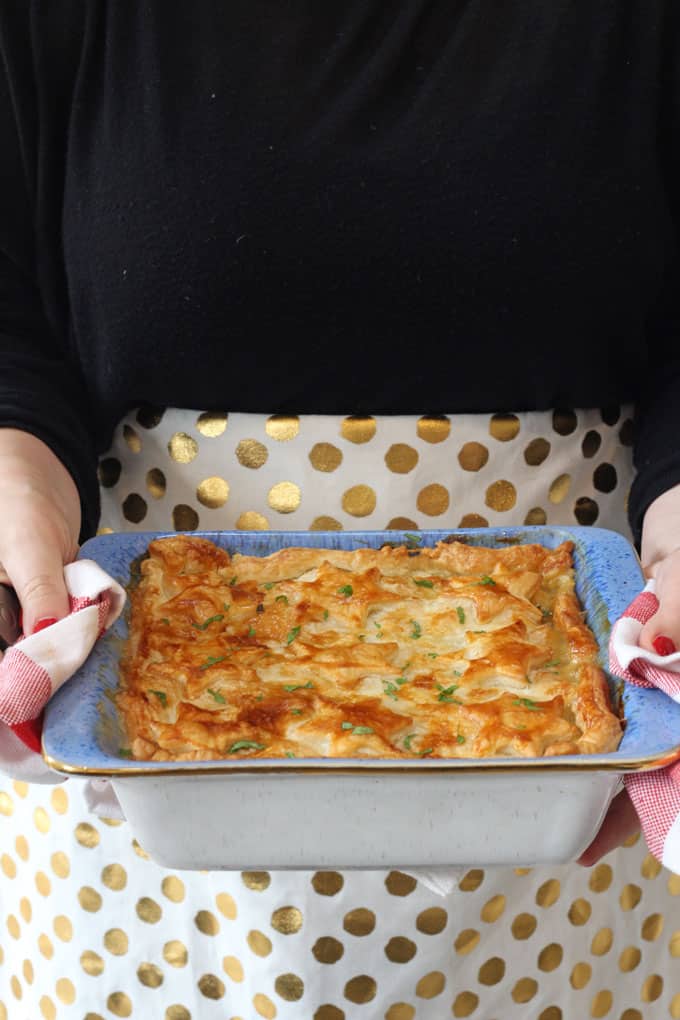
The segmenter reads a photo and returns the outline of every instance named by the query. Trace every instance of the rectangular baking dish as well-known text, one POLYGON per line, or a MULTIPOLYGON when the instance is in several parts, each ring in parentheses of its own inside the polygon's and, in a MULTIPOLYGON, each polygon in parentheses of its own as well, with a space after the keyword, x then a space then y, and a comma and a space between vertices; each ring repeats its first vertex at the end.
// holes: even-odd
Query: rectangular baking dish
MULTIPOLYGON (((194 762, 135 762, 117 755, 124 741, 111 697, 118 683, 118 658, 128 630, 125 614, 97 645, 87 662, 47 705, 42 754, 52 769, 74 776, 109 778, 140 843, 154 859, 165 866, 191 869, 432 867, 472 863, 522 865, 563 862, 577 856, 594 836, 624 772, 662 767, 680 755, 680 707, 660 692, 611 681, 613 699, 623 712, 626 727, 617 752, 524 759, 385 760, 381 759, 255 759, 194 762)), ((199 532, 230 552, 263 556, 289 545, 347 549, 396 541, 429 546, 448 536, 491 547, 518 542, 553 546, 573 540, 577 592, 599 645, 602 665, 606 668, 609 628, 645 583, 635 551, 622 536, 599 528, 524 527, 503 529, 405 532, 199 532)), ((159 533, 126 533, 96 537, 83 546, 79 557, 94 559, 123 585, 130 584, 130 567, 159 533)))

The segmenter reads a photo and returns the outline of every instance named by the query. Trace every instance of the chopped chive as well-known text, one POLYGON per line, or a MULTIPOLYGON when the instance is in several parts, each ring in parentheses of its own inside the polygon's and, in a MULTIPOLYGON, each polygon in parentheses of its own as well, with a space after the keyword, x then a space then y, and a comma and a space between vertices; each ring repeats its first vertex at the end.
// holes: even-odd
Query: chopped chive
POLYGON ((263 585, 264 589, 268 591, 272 589, 274 586, 275 582, 268 582, 263 585))
POLYGON ((458 744, 464 744, 466 739, 462 734, 458 733, 456 739, 458 744))
POLYGON ((210 617, 200 624, 196 623, 192 623, 192 626, 198 630, 205 631, 209 625, 215 622, 221 622, 224 618, 224 614, 217 614, 210 617))
POLYGON ((353 731, 353 735, 363 735, 375 733, 374 732, 373 728, 366 726, 354 726, 353 731))
POLYGON ((227 702, 221 693, 212 689, 207 689, 209 693, 217 703, 224 704, 227 702))
POLYGON ((251 625, 248 631, 247 637, 254 637, 256 633, 255 628, 251 625))
POLYGON ((119 756, 127 758, 132 758, 132 753, 130 749, 121 747, 117 752, 119 756))
POLYGON ((344 730, 352 730, 353 728, 353 724, 349 722, 343 722, 340 727, 344 730))
POLYGON ((389 681, 382 681, 385 686, 385 694, 389 697, 394 700, 398 700, 398 690, 397 686, 393 683, 389 681))
POLYGON ((423 540, 422 536, 412 533, 405 533, 405 537, 407 540, 407 545, 421 545, 423 540))
POLYGON ((406 678, 403 674, 400 676, 395 678, 395 680, 396 684, 400 685, 400 686, 408 682, 408 678, 406 678))
POLYGON ((323 618, 324 620, 328 620, 329 615, 329 611, 326 609, 325 611, 324 609, 323 618))
POLYGON ((254 741, 242 740, 236 742, 229 748, 228 753, 233 753, 237 751, 250 749, 259 750, 265 749, 266 745, 261 744, 254 741))
POLYGON ((301 628, 300 626, 296 626, 288 633, 286 642, 288 646, 296 639, 300 632, 301 628))
POLYGON ((431 754, 433 750, 433 748, 428 748, 417 753, 422 757, 431 754))
POLYGON ((231 606, 230 602, 229 604, 223 601, 223 608, 225 612, 230 610, 231 606))
POLYGON ((431 652, 427 654, 429 658, 434 659, 438 657, 438 653, 431 652))
POLYGON ((161 618, 161 623, 168 625, 170 624, 170 620, 169 619, 164 617, 165 618, 161 618))
POLYGON ((349 583, 337 589, 337 593, 343 595, 350 598, 353 594, 353 588, 349 583))
POLYGON ((288 605, 289 601, 287 596, 283 594, 281 595, 276 596, 275 601, 276 602, 281 602, 287 605, 288 605))
POLYGON ((410 620, 413 627, 410 637, 414 639, 419 639, 422 635, 422 630, 420 624, 414 620, 410 620))
POLYGON ((263 694, 260 694, 255 698, 256 702, 260 702, 263 700, 264 696, 263 694))
POLYGON ((229 586, 234 587, 237 583, 237 577, 233 576, 229 582, 229 586))
POLYGON ((295 758, 296 756, 293 752, 287 751, 286 753, 286 757, 289 758, 295 758))
POLYGON ((432 580, 426 579, 414 579, 414 583, 418 586, 431 589, 435 586, 432 580))
POLYGON ((220 656, 218 657, 208 656, 207 660, 202 664, 199 667, 200 670, 205 670, 225 660, 227 656, 220 656))
POLYGON ((556 660, 551 661, 544 664, 541 668, 545 669, 553 667, 561 666, 561 660, 556 660))
POLYGON ((435 685, 440 692, 437 699, 440 702, 453 703, 462 704, 459 700, 453 698, 453 695, 460 685, 453 684, 446 688, 439 684, 435 685))
POLYGON ((479 584, 483 586, 491 585, 496 586, 496 581, 488 575, 482 575, 479 584))
POLYGON ((296 691, 300 689, 314 689, 314 683, 310 680, 305 685, 297 684, 283 685, 283 689, 288 692, 292 692, 296 691))
POLYGON ((302 715, 302 710, 298 708, 294 708, 296 709, 291 709, 291 714, 295 716, 299 716, 302 715))
POLYGON ((459 605, 456 610, 457 614, 460 624, 465 624, 466 618, 464 609, 459 605))
POLYGON ((404 738, 404 746, 406 750, 411 750, 411 741, 416 735, 415 733, 411 733, 404 738))
POLYGON ((162 691, 154 690, 149 690, 148 693, 155 695, 160 701, 163 707, 167 707, 167 696, 166 692, 162 691))
POLYGON ((535 702, 527 698, 519 698, 513 700, 511 704, 515 705, 527 708, 527 709, 536 711, 541 710, 541 706, 537 705, 535 702))

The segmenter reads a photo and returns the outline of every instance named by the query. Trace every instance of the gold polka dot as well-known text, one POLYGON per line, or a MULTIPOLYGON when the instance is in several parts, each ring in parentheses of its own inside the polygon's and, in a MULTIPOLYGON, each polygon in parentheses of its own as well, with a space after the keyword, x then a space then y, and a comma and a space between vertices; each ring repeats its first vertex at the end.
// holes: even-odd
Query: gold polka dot
POLYGON ((11 937, 17 940, 21 938, 21 927, 15 915, 9 914, 6 920, 6 926, 11 937))
POLYGON ((479 1003, 479 997, 474 993, 469 991, 465 991, 458 994, 454 1002, 452 1009, 452 1013, 455 1018, 465 1018, 471 1016, 476 1009, 479 1003))
POLYGON ((470 472, 474 472, 478 471, 485 466, 489 458, 489 453, 487 447, 477 442, 467 442, 461 448, 458 454, 458 460, 462 469, 470 472))
POLYGON ((214 509, 220 508, 226 503, 229 496, 229 485, 225 479, 217 476, 212 476, 203 480, 196 489, 196 497, 201 504, 209 508, 214 509))
POLYGON ((14 996, 17 1000, 21 1000, 23 993, 21 985, 19 980, 17 976, 13 975, 10 980, 10 985, 12 992, 14 996))
POLYGON ((511 991, 511 995, 514 1001, 518 1003, 525 1003, 530 1001, 535 995, 538 989, 538 983, 532 978, 525 977, 518 980, 511 991))
POLYGON ((38 939, 38 946, 41 953, 47 960, 52 959, 54 952, 53 944, 46 934, 42 933, 38 939))
POLYGON ((670 895, 675 896, 680 895, 680 874, 669 874, 667 881, 667 888, 670 895))
POLYGON ((127 874, 124 868, 119 863, 114 863, 107 866, 102 869, 101 878, 102 883, 108 888, 114 891, 119 891, 125 888, 127 884, 127 874))
POLYGON ((170 940, 163 945, 163 959, 170 965, 176 967, 183 967, 187 965, 188 959, 188 951, 185 945, 180 940, 170 940))
POLYGON ((304 991, 304 983, 300 977, 291 973, 287 973, 278 976, 275 981, 275 990, 278 995, 286 1001, 298 1001, 303 997, 304 991))
POLYGON ((141 438, 134 428, 126 424, 123 428, 123 438, 130 451, 134 454, 140 454, 142 447, 142 443, 141 438))
POLYGON ((525 449, 524 454, 524 458, 528 466, 538 466, 544 462, 550 453, 551 446, 550 442, 543 438, 536 438, 529 443, 525 449))
POLYGON ((75 830, 75 838, 80 845, 87 848, 93 848, 99 845, 100 838, 99 833, 90 823, 80 823, 75 830))
POLYGON ((269 938, 263 933, 256 929, 252 929, 248 934, 247 939, 247 943, 252 952, 261 957, 266 957, 272 952, 272 944, 269 938))
POLYGON ((125 955, 128 950, 128 936, 121 928, 113 928, 106 931, 103 941, 105 947, 112 955, 119 956, 125 955))
POLYGON ((176 531, 193 531, 197 529, 199 525, 199 516, 195 509, 186 504, 178 504, 173 508, 172 515, 173 526, 176 531))
POLYGON ((15 780, 11 783, 16 794, 24 799, 28 794, 29 786, 25 781, 15 780))
POLYGON ((589 880, 589 887, 594 893, 599 893, 607 890, 611 884, 613 877, 613 872, 611 866, 605 863, 600 863, 592 871, 589 880))
POLYGON ((541 971, 548 973, 553 971, 561 965, 563 958, 563 951, 562 946, 557 943, 551 943, 543 948, 538 957, 538 966, 541 971))
POLYGON ((467 955, 479 944, 480 938, 480 933, 473 929, 465 929, 459 933, 454 943, 454 947, 457 953, 461 955, 467 955))
POLYGON ((58 999, 64 1004, 69 1005, 75 1001, 76 995, 76 990, 71 980, 67 978, 59 978, 55 985, 55 991, 58 999))
POLYGON ((240 464, 247 468, 254 469, 258 469, 266 463, 269 454, 266 446, 255 439, 244 439, 239 442, 236 448, 236 456, 240 464))
POLYGON ((235 956, 227 956, 223 958, 222 965, 224 971, 232 981, 239 983, 242 982, 244 978, 244 970, 240 961, 235 956))
POLYGON ((415 1014, 415 1008, 409 1004, 401 1002, 391 1005, 385 1013, 385 1020, 414 1020, 415 1014))
POLYGON ((37 890, 42 896, 47 897, 51 892, 51 882, 47 875, 41 871, 37 871, 35 875, 35 882, 37 890))
POLYGON ((513 414, 496 414, 491 417, 489 428, 489 433, 495 439, 502 442, 510 441, 517 437, 520 430, 520 422, 517 416, 513 414))
POLYGON ((18 855, 23 861, 28 861, 30 854, 30 850, 28 842, 25 836, 21 835, 18 835, 15 840, 15 848, 18 855))
POLYGON ((590 1016, 593 1018, 599 1018, 606 1017, 613 1005, 613 997, 611 991, 607 990, 601 990, 592 998, 590 1016))
POLYGON ((343 926, 346 931, 354 936, 361 937, 368 935, 374 930, 376 922, 375 914, 370 910, 366 908, 357 908, 345 914, 343 921, 343 926))
POLYGON ((416 928, 424 934, 431 935, 439 934, 446 926, 448 922, 448 914, 443 908, 437 907, 432 907, 423 911, 417 916, 416 923, 416 928))
MULTIPOLYGON (((56 1020, 57 1015, 56 1008, 52 1000, 47 996, 42 996, 40 999, 39 1006, 42 1017, 46 1020, 56 1020)), ((86 1015, 85 1020, 89 1018, 95 1019, 95 1015, 90 1013, 86 1015)), ((3 1016, 0 1010, 0 1018, 3 1016)), ((97 1020, 103 1020, 100 1016, 97 1020)))
POLYGON ((90 912, 96 912, 102 907, 102 897, 95 889, 89 886, 82 886, 78 892, 78 900, 83 910, 90 912))
POLYGON ((552 906, 559 898, 561 890, 560 882, 556 879, 550 879, 541 885, 536 894, 536 902, 538 906, 545 908, 552 906))
POLYGON ((625 973, 630 972, 637 968, 641 960, 641 950, 636 946, 628 946, 620 953, 618 964, 621 971, 625 973))
POLYGON ((506 903, 506 897, 500 894, 493 897, 483 905, 480 914, 481 920, 487 923, 493 923, 501 917, 505 909, 506 903))
POLYGON ((70 942, 73 936, 73 927, 69 918, 63 915, 57 915, 53 921, 53 928, 56 935, 62 942, 70 942))
POLYGON ((377 425, 374 417, 349 416, 343 420, 340 430, 340 434, 344 439, 356 444, 362 444, 370 441, 376 433, 377 425))
POLYGON ((289 415, 277 414, 269 417, 265 425, 265 431, 269 437, 278 441, 290 441, 298 435, 300 426, 299 417, 289 415))
POLYGON ((625 848, 631 848, 637 844, 640 838, 640 831, 634 833, 622 842, 621 846, 625 848))
POLYGON ((14 802, 10 794, 4 791, 0 792, 0 814, 7 816, 11 816, 14 811, 14 802))
POLYGON ((392 895, 403 897, 411 894, 415 889, 417 885, 417 879, 398 871, 390 871, 385 880, 385 885, 388 892, 392 895))
MULTIPOLYGON (((680 1020, 680 993, 677 993, 673 998, 670 1004, 669 1011, 672 1020, 680 1020)), ((635 1013, 635 1016, 622 1016, 620 1020, 643 1020, 642 1014, 638 1011, 629 1010, 631 1014, 635 1013)))
POLYGON ((345 1020, 345 1013, 340 1009, 330 1004, 324 1004, 318 1008, 314 1014, 313 1020, 345 1020))
POLYGON ((163 418, 165 411, 164 407, 147 404, 139 406, 136 416, 137 422, 145 429, 150 430, 158 426, 163 418))
POLYGON ((63 851, 58 851, 51 855, 50 861, 52 869, 56 876, 63 879, 68 877, 70 873, 70 864, 68 856, 63 851))
POLYGON ((470 869, 459 882, 459 888, 461 891, 468 892, 475 891, 483 882, 485 875, 483 869, 470 869))
POLYGON ((309 454, 309 459, 312 465, 316 470, 327 473, 335 471, 340 465, 343 459, 343 454, 337 447, 332 444, 323 442, 315 444, 309 454))
POLYGON ((549 499, 554 504, 561 504, 567 495, 571 484, 571 476, 565 473, 557 477, 551 484, 549 492, 549 499))
POLYGON ((512 483, 506 480, 498 480, 487 487, 486 491, 485 500, 486 505, 498 512, 505 512, 511 509, 515 506, 517 495, 515 487, 512 483))
POLYGON ((253 1004, 256 1012, 267 1020, 273 1020, 277 1015, 276 1005, 265 995, 261 993, 257 993, 253 998, 253 1004))
POLYGON ((30 923, 32 915, 32 909, 30 901, 26 897, 22 897, 20 901, 20 907, 19 907, 22 917, 26 923, 30 923))
POLYGON ((4 852, 0 858, 0 867, 7 878, 12 879, 16 877, 16 865, 12 857, 5 853, 4 852))
POLYGON ((344 989, 344 996, 350 1001, 356 1004, 362 1004, 372 1001, 377 992, 377 983, 373 978, 367 975, 359 975, 346 982, 344 989))
POLYGON ((126 1018, 132 1015, 132 1003, 129 997, 123 992, 118 991, 110 994, 107 999, 106 1003, 108 1010, 116 1016, 126 1018))
POLYGON ((662 914, 655 913, 646 918, 643 922, 641 932, 642 938, 648 941, 655 941, 662 933, 664 925, 664 918, 662 914))
POLYGON ((159 988, 163 982, 164 978, 163 974, 159 967, 149 962, 145 962, 140 964, 137 970, 137 977, 141 984, 150 988, 159 988))
POLYGON ((271 882, 271 877, 269 873, 265 871, 246 871, 241 873, 241 878, 244 885, 248 888, 254 891, 261 892, 267 889, 271 882))
POLYGON ((213 974, 207 973, 201 976, 197 983, 200 990, 204 997, 214 1000, 218 1000, 224 997, 226 988, 220 978, 213 974))
POLYGON ((555 410, 553 413, 553 429, 560 435, 565 436, 574 432, 578 424, 576 414, 571 410, 555 410))
POLYGON ((463 515, 458 524, 458 528, 484 528, 489 526, 488 519, 476 513, 470 513, 463 515))
POLYGON ((568 912, 568 918, 573 925, 580 926, 586 924, 591 915, 592 909, 590 903, 586 900, 582 898, 577 898, 571 905, 568 912))
POLYGON ((532 914, 526 913, 521 913, 514 918, 511 926, 511 930, 514 937, 519 940, 525 940, 531 937, 535 931, 537 926, 537 920, 532 914))
POLYGON ((433 998, 440 994, 444 990, 446 983, 446 977, 441 971, 432 971, 421 978, 417 983, 415 993, 419 998, 429 999, 433 998))
POLYGON ((236 919, 238 912, 236 903, 232 896, 224 891, 216 895, 215 900, 218 909, 223 916, 230 920, 236 919))
POLYGON ((344 948, 341 942, 330 936, 318 938, 312 948, 312 953, 318 962, 325 964, 335 964, 344 954, 344 948))
POLYGON ((179 903, 183 901, 185 897, 185 887, 183 881, 176 875, 165 876, 161 884, 161 891, 171 902, 179 903))
POLYGON ((595 934, 591 942, 591 953, 596 956, 601 956, 609 952, 613 944, 613 933, 612 929, 608 927, 604 927, 595 934))
POLYGON ((359 484, 348 489, 343 493, 342 500, 342 506, 345 512, 356 517, 362 517, 370 515, 375 509, 376 505, 376 495, 374 490, 370 486, 363 484, 359 484))
POLYGON ((322 515, 313 519, 309 527, 309 531, 339 531, 343 530, 343 525, 334 518, 326 515, 322 515))
POLYGON ((537 507, 529 510, 526 515, 523 523, 528 526, 545 525, 547 518, 546 512, 541 507, 537 507))
POLYGON ((104 969, 104 960, 95 951, 87 950, 80 955, 80 964, 85 973, 91 976, 100 976, 104 969))
POLYGON ((300 910, 292 906, 285 906, 274 911, 271 916, 271 924, 274 929, 280 933, 286 935, 295 934, 301 929, 303 922, 303 917, 300 910))
POLYGON ((638 904, 642 896, 642 891, 640 887, 635 884, 631 883, 623 887, 619 898, 619 902, 622 910, 626 911, 634 909, 638 904))
POLYGON ((448 490, 442 484, 434 483, 422 488, 418 494, 416 504, 419 511, 429 516, 437 516, 445 513, 450 504, 450 498, 448 490))
POLYGON ((662 864, 650 853, 645 856, 640 869, 642 877, 651 880, 655 879, 660 873, 662 869, 662 864))
POLYGON ((200 434, 207 438, 216 438, 220 436, 225 432, 228 422, 228 417, 227 413, 217 412, 204 412, 197 418, 196 427, 200 434))
POLYGON ((52 791, 50 797, 50 802, 52 807, 55 812, 62 815, 66 813, 68 809, 68 796, 66 791, 61 787, 55 787, 52 791))
POLYGON ((498 983, 504 978, 506 966, 504 960, 498 957, 492 957, 486 961, 480 968, 478 974, 478 980, 482 985, 490 986, 498 983))
POLYGON ((570 982, 573 988, 577 990, 584 988, 590 980, 592 975, 592 969, 588 963, 580 962, 574 966, 570 975, 570 982))
POLYGON ((326 896, 332 896, 340 892, 344 885, 344 878, 340 873, 333 871, 318 871, 312 876, 311 883, 314 889, 318 894, 326 896))
POLYGON ((450 434, 451 428, 450 420, 445 416, 423 416, 418 420, 416 429, 418 437, 427 442, 434 444, 439 443, 447 439, 450 434))
POLYGON ((407 963, 416 955, 417 947, 415 943, 406 937, 401 936, 397 936, 390 939, 384 950, 386 956, 391 962, 399 964, 407 963))
POLYGON ((50 820, 46 810, 42 807, 37 807, 34 812, 33 817, 35 826, 38 831, 43 834, 49 832, 50 828, 50 820))
POLYGON ((674 958, 680 957, 680 930, 676 930, 671 936, 669 943, 669 953, 674 958))
POLYGON ((151 924, 157 923, 162 918, 162 908, 156 901, 148 897, 141 897, 137 902, 135 908, 137 915, 141 921, 151 924))
POLYGON ((245 511, 239 517, 236 523, 237 530, 258 531, 269 530, 270 526, 266 517, 258 512, 254 511, 245 511))
POLYGON ((398 443, 391 445, 384 458, 387 468, 394 473, 406 474, 413 470, 417 464, 419 459, 419 455, 415 449, 407 444, 398 443))
MULTIPOLYGON (((166 1011, 164 1020, 191 1020, 191 1012, 184 1006, 179 1004, 175 1004, 168 1007, 166 1011)), ((237 1020, 237 1018, 233 1018, 233 1020, 237 1020)))
POLYGON ((127 496, 122 505, 123 514, 126 520, 132 523, 140 523, 146 517, 148 506, 145 500, 138 493, 132 493, 127 496))
POLYGON ((171 438, 168 444, 168 451, 173 461, 180 464, 187 464, 194 460, 197 455, 199 450, 197 441, 185 432, 177 432, 171 438))
POLYGON ((199 931, 206 935, 213 936, 219 933, 220 929, 219 922, 213 913, 207 910, 199 910, 194 917, 194 922, 199 931))

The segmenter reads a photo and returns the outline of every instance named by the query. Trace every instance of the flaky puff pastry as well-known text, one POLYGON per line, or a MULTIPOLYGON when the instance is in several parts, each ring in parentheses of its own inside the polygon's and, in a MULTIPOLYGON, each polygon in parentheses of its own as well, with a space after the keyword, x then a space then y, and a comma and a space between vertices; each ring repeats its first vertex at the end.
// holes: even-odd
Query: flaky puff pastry
POLYGON ((535 544, 491 549, 454 542, 418 549, 397 546, 349 551, 293 547, 262 557, 231 555, 201 537, 179 536, 153 541, 140 567, 141 579, 131 592, 130 634, 123 660, 118 705, 135 760, 210 760, 236 757, 447 758, 531 757, 613 751, 621 738, 621 724, 612 710, 606 678, 598 664, 598 650, 575 595, 571 542, 550 550, 535 544))

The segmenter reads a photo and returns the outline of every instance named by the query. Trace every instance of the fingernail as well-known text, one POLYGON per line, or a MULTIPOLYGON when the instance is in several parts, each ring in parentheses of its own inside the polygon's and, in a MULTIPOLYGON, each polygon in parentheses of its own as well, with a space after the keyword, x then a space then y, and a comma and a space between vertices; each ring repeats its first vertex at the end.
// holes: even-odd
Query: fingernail
POLYGON ((667 656, 676 652, 676 647, 674 642, 668 636, 659 635, 652 642, 654 648, 657 653, 662 656, 667 656))
POLYGON ((33 629, 33 634, 37 633, 42 630, 46 629, 48 627, 53 625, 57 622, 57 618, 41 618, 35 625, 33 629))

